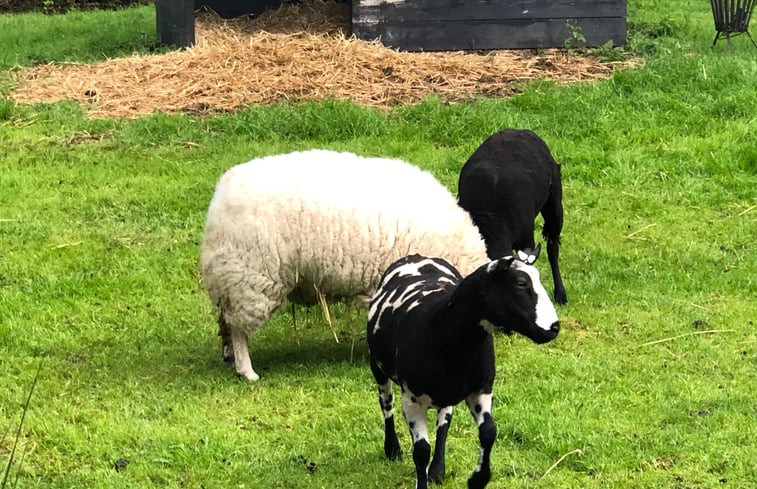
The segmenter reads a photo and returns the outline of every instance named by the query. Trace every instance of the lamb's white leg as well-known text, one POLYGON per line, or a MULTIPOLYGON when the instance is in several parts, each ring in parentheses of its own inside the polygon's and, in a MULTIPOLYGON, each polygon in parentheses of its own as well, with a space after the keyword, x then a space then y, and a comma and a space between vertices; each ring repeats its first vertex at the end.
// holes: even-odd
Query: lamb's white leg
POLYGON ((468 480, 468 489, 483 489, 489 481, 491 476, 490 463, 491 450, 496 438, 496 426, 491 415, 492 401, 492 393, 477 393, 469 396, 466 400, 468 406, 478 426, 480 449, 479 461, 474 472, 468 480))
POLYGON ((437 417, 435 446, 433 453, 433 458, 428 470, 428 476, 430 480, 438 484, 442 483, 445 471, 445 458, 446 440, 452 417, 453 409, 452 405, 438 410, 437 417))
POLYGON ((231 338, 234 354, 234 358, 235 368, 238 375, 245 378, 250 381, 255 381, 259 379, 259 375, 254 371, 252 367, 247 344, 247 336, 242 332, 232 328, 231 334, 231 338))
POLYGON ((416 489, 427 489, 428 483, 427 467, 430 459, 431 451, 427 426, 427 412, 429 408, 429 403, 425 397, 419 399, 407 390, 403 389, 402 398, 403 413, 410 431, 413 443, 413 448, 412 455, 416 471, 416 489))

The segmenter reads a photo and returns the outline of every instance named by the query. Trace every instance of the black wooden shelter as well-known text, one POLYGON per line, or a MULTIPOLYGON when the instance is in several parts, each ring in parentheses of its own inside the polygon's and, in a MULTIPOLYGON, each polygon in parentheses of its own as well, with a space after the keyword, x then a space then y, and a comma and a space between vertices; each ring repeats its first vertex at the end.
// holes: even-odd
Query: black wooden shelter
POLYGON ((352 30, 357 37, 365 39, 381 38, 383 44, 405 50, 458 50, 563 47, 567 39, 572 45, 599 46, 611 41, 615 45, 626 44, 626 0, 372 0, 354 0, 352 7, 352 30))
MULTIPOLYGON (((613 45, 626 44, 626 0, 352 0, 352 33, 360 39, 371 40, 379 38, 384 45, 408 51, 499 49, 564 47, 567 40, 573 46, 599 46, 611 41, 613 45)), ((225 18, 250 13, 259 13, 268 8, 280 5, 283 0, 156 0, 158 34, 162 43, 185 47, 194 43, 194 10, 206 4, 225 18)))

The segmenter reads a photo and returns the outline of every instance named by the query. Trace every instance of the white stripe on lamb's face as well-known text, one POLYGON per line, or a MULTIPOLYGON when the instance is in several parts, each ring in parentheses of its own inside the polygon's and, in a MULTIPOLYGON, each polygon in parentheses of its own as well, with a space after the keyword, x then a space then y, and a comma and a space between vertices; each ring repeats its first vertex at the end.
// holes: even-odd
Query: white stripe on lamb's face
POLYGON ((535 323, 542 329, 549 331, 554 323, 558 322, 558 317, 553 304, 547 292, 542 285, 540 280, 539 271, 533 266, 520 261, 514 261, 513 266, 517 269, 527 274, 531 279, 533 289, 537 296, 536 313, 536 319, 535 323))

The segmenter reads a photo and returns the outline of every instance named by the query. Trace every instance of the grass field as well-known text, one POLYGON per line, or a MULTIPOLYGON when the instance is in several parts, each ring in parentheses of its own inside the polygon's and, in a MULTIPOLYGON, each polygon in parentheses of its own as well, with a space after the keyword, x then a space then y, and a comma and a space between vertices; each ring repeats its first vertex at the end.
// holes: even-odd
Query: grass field
MULTIPOLYGON (((150 7, 114 12, 78 12, 54 18, 33 14, 0 16, 0 470, 9 463, 14 443, 18 442, 4 487, 101 488, 255 488, 414 487, 411 458, 393 464, 382 459, 383 422, 366 358, 363 314, 332 306, 339 344, 317 310, 298 309, 296 332, 287 307, 249 341, 253 364, 262 377, 255 385, 238 380, 220 358, 214 312, 198 280, 197 261, 206 209, 219 175, 231 165, 265 154, 316 147, 403 158, 429 170, 454 191, 460 165, 489 134, 503 127, 531 128, 545 139, 562 168, 566 214, 561 261, 570 303, 558 309, 564 330, 555 342, 538 347, 519 337, 496 336, 497 362, 494 414, 499 429, 492 460, 494 488, 751 488, 757 483, 757 245, 757 52, 742 35, 729 54, 724 42, 710 46, 715 31, 707 2, 630 0, 628 49, 645 57, 643 66, 600 83, 560 87, 548 82, 529 83, 515 98, 448 105, 436 99, 384 113, 337 101, 260 107, 204 118, 156 115, 135 120, 90 120, 77 104, 17 105, 8 96, 13 66, 51 61, 90 60, 154 49, 154 13, 150 7), (23 408, 39 368, 39 377, 28 408, 23 408)), ((464 409, 459 409, 448 441, 447 487, 463 487, 478 455, 476 431, 464 409)), ((400 426, 400 441, 409 454, 409 436, 400 426)))

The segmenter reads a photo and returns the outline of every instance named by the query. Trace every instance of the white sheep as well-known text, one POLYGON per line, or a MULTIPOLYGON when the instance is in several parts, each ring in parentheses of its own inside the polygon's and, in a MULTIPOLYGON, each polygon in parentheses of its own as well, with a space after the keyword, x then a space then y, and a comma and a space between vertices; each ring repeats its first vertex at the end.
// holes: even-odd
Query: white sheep
POLYGON ((224 361, 234 361, 237 374, 253 382, 260 377, 252 368, 246 338, 263 325, 286 298, 298 303, 315 304, 319 297, 331 300, 357 299, 357 304, 365 308, 383 272, 391 263, 409 254, 417 253, 429 256, 442 256, 467 275, 488 261, 485 244, 467 212, 459 207, 454 196, 430 174, 402 160, 362 157, 350 153, 313 150, 260 158, 231 168, 220 179, 209 207, 200 261, 204 285, 212 301, 219 309, 219 333, 224 339, 224 361))

